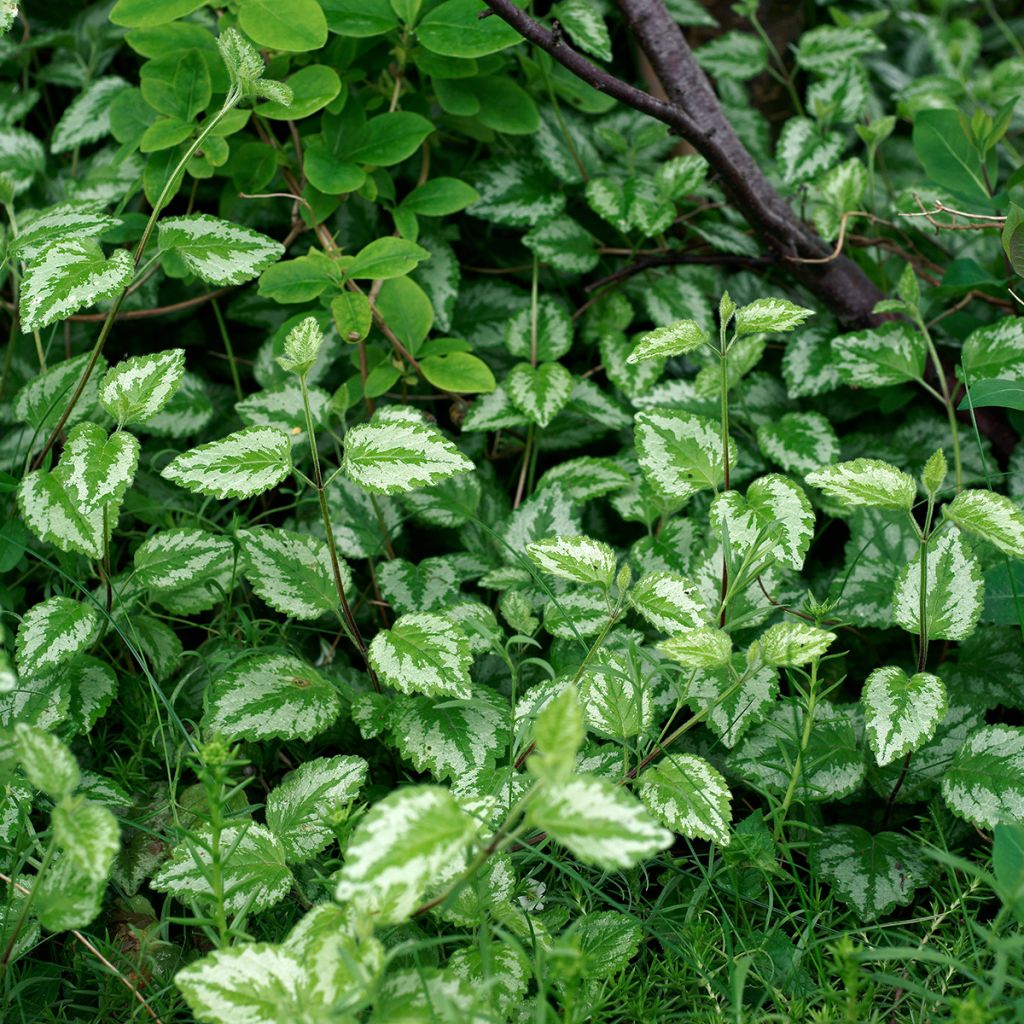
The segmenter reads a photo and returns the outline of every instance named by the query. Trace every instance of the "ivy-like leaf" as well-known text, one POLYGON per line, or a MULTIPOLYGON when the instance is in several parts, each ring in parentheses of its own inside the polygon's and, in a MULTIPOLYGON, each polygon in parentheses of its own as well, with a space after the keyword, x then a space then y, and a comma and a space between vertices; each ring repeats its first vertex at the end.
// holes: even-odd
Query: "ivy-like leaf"
POLYGON ((662 761, 646 769, 638 779, 637 792, 650 811, 666 826, 679 835, 707 839, 725 847, 730 841, 729 824, 731 817, 731 794, 723 776, 703 758, 687 754, 669 754, 662 761))
POLYGON ((106 410, 120 425, 146 422, 162 410, 177 390, 184 374, 185 354, 183 349, 171 349, 165 351, 123 360, 106 373, 99 388, 99 401, 106 410))
POLYGON ((885 666, 874 670, 867 678, 861 700, 864 708, 867 737, 879 765, 883 766, 915 750, 932 737, 947 708, 946 691, 942 680, 932 674, 921 672, 908 678, 899 667, 885 666))
POLYGON ((87 648, 98 638, 100 626, 99 612, 91 605, 64 597, 52 597, 34 606, 25 613, 19 626, 16 639, 16 659, 19 672, 23 677, 28 678, 56 668, 87 648))
POLYGON ((1002 822, 1020 821, 1024 804, 1024 728, 995 725, 983 727, 973 734, 959 751, 943 777, 941 785, 942 796, 954 813, 981 828, 992 829, 1002 822))
POLYGON ((471 695, 469 672, 472 657, 467 639, 461 629, 447 616, 429 613, 415 613, 401 616, 390 629, 381 631, 370 644, 369 657, 371 664, 383 682, 407 694, 418 693, 430 696, 450 696, 468 700, 471 695))
POLYGON ((243 226, 205 214, 195 214, 187 216, 165 218, 159 222, 158 237, 161 253, 173 252, 192 273, 209 283, 221 286, 241 284, 258 276, 260 272, 278 260, 284 253, 283 245, 273 239, 243 226))

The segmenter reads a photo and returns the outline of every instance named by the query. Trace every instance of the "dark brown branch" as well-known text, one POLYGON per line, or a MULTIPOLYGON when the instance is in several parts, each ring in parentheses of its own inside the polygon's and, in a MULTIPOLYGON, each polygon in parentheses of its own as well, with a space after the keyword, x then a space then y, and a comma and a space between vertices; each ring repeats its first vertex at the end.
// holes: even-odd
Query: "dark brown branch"
POLYGON ((777 264, 776 260, 770 256, 753 257, 724 253, 710 253, 702 254, 669 252, 662 255, 642 258, 605 276, 587 285, 584 290, 590 292, 651 269, 675 265, 723 265, 755 270, 762 270, 777 264))
POLYGON ((788 262, 791 275, 828 306, 842 323, 850 325, 872 322, 874 305, 884 297, 856 263, 842 255, 824 264, 812 265, 795 261, 828 257, 832 248, 804 223, 773 187, 739 139, 680 30, 661 0, 616 0, 619 7, 667 94, 667 103, 612 76, 573 50, 560 34, 550 31, 508 0, 484 0, 489 8, 587 84, 666 124, 705 157, 733 203, 771 252, 788 262))

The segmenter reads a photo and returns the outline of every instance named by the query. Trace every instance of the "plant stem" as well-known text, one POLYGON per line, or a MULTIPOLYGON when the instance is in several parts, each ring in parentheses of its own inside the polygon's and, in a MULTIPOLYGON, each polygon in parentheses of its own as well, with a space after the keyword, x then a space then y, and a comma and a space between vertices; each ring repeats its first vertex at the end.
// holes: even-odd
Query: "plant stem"
MULTIPOLYGON (((729 455, 728 375, 728 363, 727 359, 728 347, 725 336, 726 326, 722 324, 720 334, 720 355, 721 421, 722 453, 724 476, 724 490, 731 490, 731 473, 729 455)), ((719 619, 719 628, 724 628, 726 623, 728 586, 729 582, 727 552, 723 535, 722 550, 722 560, 721 605, 719 619)))
POLYGON ((312 457, 314 472, 314 487, 317 494, 336 587, 344 618, 344 622, 352 640, 362 656, 375 691, 380 692, 380 684, 377 676, 369 661, 367 648, 355 620, 347 597, 337 551, 335 537, 326 498, 326 491, 321 470, 314 426, 309 400, 306 374, 301 374, 299 378, 303 400, 307 435, 312 457))
POLYGON ((917 325, 924 337, 930 358, 938 380, 943 403, 945 407, 952 438, 954 461, 955 484, 958 494, 963 488, 963 472, 957 419, 952 396, 950 392, 944 369, 929 330, 919 314, 916 317, 917 325))
POLYGON ((56 847, 55 841, 51 836, 30 891, 23 902, 22 907, 7 944, 0 960, 0 977, 6 971, 19 935, 23 928, 32 904, 45 874, 53 858, 56 847))
POLYGON ((780 811, 775 830, 776 837, 781 836, 787 814, 795 797, 796 790, 802 771, 802 759, 808 745, 813 725, 815 708, 817 700, 817 683, 818 659, 811 661, 811 672, 803 723, 800 745, 780 811))
MULTIPOLYGON (((161 190, 133 256, 134 267, 138 268, 145 252, 161 211, 171 198, 172 188, 176 191, 179 184, 179 175, 183 173, 189 161, 216 126, 239 101, 242 96, 233 88, 228 94, 221 109, 203 128, 179 162, 161 190)), ((103 323, 87 364, 72 395, 34 464, 33 468, 38 468, 62 432, 71 414, 78 402, 97 364, 107 338, 130 286, 130 281, 116 297, 103 323)))
POLYGON ((241 401, 244 397, 230 335, 217 301, 213 299, 211 304, 224 345, 225 351, 228 361, 237 400, 241 401))

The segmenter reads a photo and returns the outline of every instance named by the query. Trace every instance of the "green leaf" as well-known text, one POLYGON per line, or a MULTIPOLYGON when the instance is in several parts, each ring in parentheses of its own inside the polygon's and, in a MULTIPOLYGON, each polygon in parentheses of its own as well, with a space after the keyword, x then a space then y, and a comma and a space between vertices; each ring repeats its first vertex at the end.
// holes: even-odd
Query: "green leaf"
MULTIPOLYGON (((270 606, 281 613, 297 619, 310 620, 332 613, 339 607, 339 597, 327 544, 315 536, 272 527, 238 531, 237 535, 244 561, 243 571, 256 593, 270 606)), ((340 566, 343 582, 350 585, 352 579, 342 562, 340 566)))
POLYGON ((131 28, 139 28, 165 24, 185 16, 203 5, 204 0, 117 0, 110 14, 110 20, 116 25, 131 28))
POLYGON ((867 387, 882 387, 923 379, 927 351, 924 335, 905 323, 887 323, 879 327, 836 337, 832 343, 832 352, 841 377, 848 385, 867 387))
MULTIPOLYGON (((252 914, 268 909, 286 898, 293 885, 293 878, 285 863, 285 848, 265 826, 247 822, 225 827, 220 834, 221 876, 224 909, 232 915, 247 907, 252 914)), ((212 898, 210 836, 209 829, 203 825, 177 845, 168 859, 150 882, 152 889, 172 896, 180 902, 207 908, 212 898)))
POLYGON ((809 317, 814 315, 814 311, 798 305, 784 298, 773 297, 758 299, 747 305, 738 308, 735 314, 735 327, 737 336, 761 333, 780 333, 795 330, 809 317))
POLYGON ((454 700, 450 698, 410 697, 397 702, 390 719, 392 740, 399 753, 419 772, 428 772, 438 783, 450 779, 455 784, 469 775, 492 767, 508 744, 508 704, 490 690, 478 690, 470 700, 454 700))
POLYGON ((417 36, 420 42, 427 50, 445 56, 468 58, 483 57, 521 41, 520 35, 499 17, 479 17, 487 8, 478 0, 446 0, 427 14, 417 28, 417 36))
POLYGON ((182 528, 158 533, 146 540, 136 551, 134 556, 135 578, 141 586, 157 591, 173 591, 182 589, 216 575, 222 565, 233 563, 233 547, 230 541, 197 528, 182 528))
POLYGON ((80 773, 76 760, 67 746, 58 739, 40 729, 22 722, 14 724, 14 740, 18 758, 30 784, 55 799, 70 794, 79 785, 80 773))
POLYGON ((805 474, 835 462, 840 453, 840 443, 834 429, 825 416, 815 412, 784 413, 780 418, 767 421, 757 427, 757 441, 762 454, 776 462, 789 472, 805 474))
POLYGON ((95 423, 85 422, 78 424, 69 432, 59 464, 53 473, 84 515, 111 502, 116 509, 135 476, 140 450, 139 440, 131 433, 120 431, 108 436, 107 431, 95 423))
POLYGON ((140 72, 140 86, 142 94, 149 106, 179 123, 190 123, 208 106, 212 95, 212 86, 209 66, 197 49, 187 49, 146 62, 140 72))
POLYGON ((113 813, 101 804, 79 798, 71 801, 65 799, 55 806, 52 820, 55 840, 61 845, 64 854, 83 872, 96 882, 106 882, 120 847, 120 831, 117 820, 113 813))
POLYGON ((644 803, 660 822, 677 834, 690 838, 701 838, 726 846, 730 842, 729 824, 731 817, 731 794, 723 776, 703 758, 687 754, 670 754, 658 763, 647 768, 638 778, 637 791, 644 803))
POLYGON ((545 832, 585 863, 606 869, 625 869, 653 856, 672 844, 672 834, 657 824, 638 800, 613 782, 581 774, 559 783, 545 782, 528 805, 527 818, 531 826, 545 832))
POLYGON ((947 109, 927 109, 918 111, 914 119, 912 139, 915 151, 931 181, 955 194, 987 206, 989 201, 989 191, 985 181, 981 157, 965 133, 959 111, 947 109))
POLYGON ((728 31, 700 46, 693 54, 703 70, 715 78, 736 79, 743 82, 760 74, 767 68, 768 55, 765 45, 758 36, 748 32, 728 31))
POLYGON ((602 736, 621 741, 644 733, 653 724, 654 710, 647 682, 627 659, 613 652, 604 652, 596 661, 592 662, 581 677, 579 697, 588 729, 602 736))
POLYGON ((459 179, 451 177, 438 177, 431 179, 416 187, 401 201, 399 208, 403 211, 421 216, 440 217, 450 215, 460 211, 473 204, 479 197, 479 193, 469 184, 459 179))
POLYGON ((106 888, 105 882, 96 880, 84 870, 70 857, 60 856, 40 879, 34 902, 34 909, 41 924, 47 929, 55 932, 85 927, 93 921, 99 913, 106 888))
POLYGON ((965 532, 972 534, 989 543, 1011 557, 1024 559, 1024 513, 1010 498, 993 492, 973 489, 962 491, 950 504, 943 506, 943 515, 965 532))
POLYGON ((969 393, 965 393, 958 406, 958 410, 966 411, 972 408, 995 407, 1024 411, 1024 382, 1013 380, 992 379, 990 380, 980 380, 970 387, 969 393))
POLYGON ((920 672, 908 678, 899 667, 887 666, 873 670, 866 680, 861 700, 864 709, 867 737, 879 765, 883 766, 903 757, 931 739, 947 708, 945 687, 941 679, 928 673, 920 672))
POLYGON ((310 64, 290 75, 283 84, 291 91, 287 102, 271 100, 257 106, 256 111, 259 116, 273 120, 298 120, 308 117, 331 103, 341 92, 342 84, 337 72, 332 68, 322 64, 310 64))
POLYGON ((546 362, 536 366, 525 362, 517 364, 509 373, 504 383, 515 406, 532 422, 543 428, 547 427, 555 416, 566 406, 572 395, 574 380, 571 374, 562 364, 555 362, 546 362))
MULTIPOLYGON (((703 489, 718 489, 724 482, 721 429, 713 421, 690 413, 664 408, 639 412, 635 419, 636 448, 639 461, 647 480, 658 493, 666 497, 685 499, 703 489)), ((729 438, 729 461, 735 466, 737 453, 734 442, 729 438)))
POLYGON ((338 877, 335 898, 354 913, 367 918, 378 926, 401 923, 414 911, 430 885, 442 871, 457 870, 476 831, 475 821, 460 809, 448 791, 434 786, 415 786, 397 790, 374 805, 358 825, 345 852, 345 860, 338 877))
MULTIPOLYGON (((17 419, 29 424, 41 434, 53 428, 60 417, 67 401, 73 392, 89 359, 87 354, 57 363, 25 384, 14 396, 14 412, 17 419)), ((86 386, 78 403, 67 421, 68 427, 89 416, 96 408, 97 385, 98 375, 94 374, 86 386)), ((101 371, 106 368, 106 362, 101 357, 96 367, 101 371)))
POLYGON ((561 536, 527 544, 527 554, 544 571, 556 577, 586 584, 597 584, 608 588, 614 579, 617 566, 615 553, 610 546, 585 536, 561 536))
POLYGON ((79 239, 54 242, 27 266, 21 285, 19 315, 23 333, 30 333, 66 318, 81 309, 114 297, 132 280, 134 265, 130 252, 119 248, 107 259, 95 241, 79 239))
POLYGON ((806 479, 809 484, 819 488, 829 497, 846 507, 864 506, 901 511, 911 509, 916 499, 916 485, 912 477, 886 462, 876 459, 860 458, 852 461, 835 464, 807 474, 806 479))
POLYGON ((860 827, 849 825, 829 825, 812 840, 810 857, 815 869, 832 887, 837 897, 854 908, 862 921, 874 921, 886 914, 895 906, 911 903, 917 889, 927 884, 932 874, 931 866, 922 854, 918 843, 913 837, 890 832, 870 833, 860 827))
POLYGON ((467 639, 460 628, 447 616, 429 613, 414 613, 399 617, 392 627, 377 634, 369 646, 369 660, 382 682, 408 694, 421 693, 430 696, 446 695, 468 700, 471 695, 469 669, 472 659, 467 639))
POLYGON ((552 14, 578 47, 588 53, 602 60, 608 61, 612 60, 611 40, 603 18, 599 12, 586 0, 561 0, 552 6, 552 14))
POLYGON ((287 0, 283 3, 278 0, 241 0, 239 7, 239 24, 249 38, 259 46, 275 50, 302 52, 317 50, 327 42, 327 23, 322 9, 317 0, 287 0))
POLYGON ((22 520, 40 540, 51 544, 63 551, 75 551, 96 559, 102 558, 104 537, 103 513, 102 508, 82 510, 72 498, 58 476, 45 470, 38 470, 24 477, 18 487, 17 501, 22 520))
POLYGON ((1008 316, 988 325, 977 328, 969 334, 964 342, 961 356, 964 372, 970 388, 971 398, 975 400, 980 386, 979 382, 999 378, 1005 381, 1024 381, 1024 327, 1016 316, 1008 316))
MULTIPOLYGON (((980 563, 957 531, 948 530, 929 539, 927 556, 926 609, 927 635, 929 639, 963 640, 974 631, 982 610, 984 595, 984 584, 980 563)), ((921 575, 921 557, 919 553, 898 575, 893 596, 893 612, 896 623, 912 634, 920 635, 921 575)))
POLYGON ((680 575, 667 571, 654 571, 644 575, 628 592, 629 603, 639 614, 658 630, 668 633, 699 628, 710 623, 710 612, 702 597, 698 586, 680 575))
POLYGON ((19 217, 19 233, 10 239, 9 253, 28 263, 33 260, 53 242, 75 238, 83 240, 97 238, 104 232, 119 225, 119 219, 104 212, 96 202, 74 201, 55 205, 19 217))
POLYGON ((229 737, 238 739, 299 738, 308 740, 327 729, 336 721, 341 710, 341 702, 335 686, 306 663, 289 654, 260 652, 246 657, 214 680, 210 687, 204 724, 211 732, 220 732, 229 737))
POLYGON ((1002 822, 1019 822, 1024 804, 1024 728, 995 725, 982 727, 970 737, 960 750, 942 778, 941 789, 943 798, 953 812, 980 828, 992 829, 1002 822))
POLYGON ((1024 921, 1024 825, 1006 823, 997 826, 994 831, 992 857, 992 869, 996 879, 1004 905, 1011 909, 1018 922, 1024 921))
POLYGON ((282 355, 277 357, 276 362, 285 370, 302 376, 308 373, 315 363, 324 339, 323 332, 315 317, 306 317, 292 328, 285 337, 282 355))
POLYGON ((90 604, 79 602, 66 597, 53 597, 31 607, 22 617, 16 637, 16 660, 20 675, 28 679, 47 670, 53 670, 90 646, 99 637, 100 619, 98 611, 90 604))
POLYGON ((294 864, 309 860, 326 847, 336 835, 331 821, 343 822, 348 806, 356 797, 366 780, 368 765, 362 758, 354 756, 319 757, 305 762, 289 774, 269 794, 266 801, 266 825, 283 845, 287 859, 294 864))
POLYGON ((256 277, 284 254, 284 246, 267 236, 228 221, 204 214, 164 218, 158 224, 159 249, 164 253, 173 252, 191 272, 207 282, 218 285, 238 285, 256 277))
POLYGON ((418 361, 423 377, 430 383, 441 390, 456 394, 488 393, 494 391, 497 385, 492 371, 482 359, 470 353, 458 351, 428 356, 418 361))
POLYGON ((353 164, 365 164, 377 166, 392 166, 412 156, 424 141, 434 130, 434 125, 421 115, 405 111, 397 111, 378 115, 365 122, 342 147, 338 158, 353 164))
POLYGON ((760 656, 765 663, 778 667, 796 667, 804 665, 824 655, 836 638, 835 633, 801 622, 784 622, 771 626, 758 640, 760 656))
POLYGON ((635 364, 643 360, 670 357, 698 349, 708 341, 708 333, 693 320, 681 320, 641 335, 635 348, 625 361, 629 364, 635 364))
POLYGON ((392 494, 432 485, 446 478, 475 469, 473 462, 464 455, 436 428, 422 421, 421 420, 386 421, 377 420, 351 428, 345 436, 344 471, 356 483, 374 494, 392 494))
POLYGON ((162 477, 190 490, 220 498, 254 496, 279 484, 291 471, 291 440, 287 434, 277 429, 257 426, 244 429, 219 440, 200 445, 174 458, 161 472, 162 477))
POLYGON ((415 268, 417 264, 430 257, 430 253, 420 246, 400 238, 386 237, 377 239, 361 249, 346 268, 345 273, 350 279, 384 279, 403 276, 415 268))
POLYGON ((162 352, 129 358, 120 362, 106 373, 99 388, 99 400, 103 407, 122 427, 129 423, 143 423, 157 414, 165 407, 180 385, 185 369, 185 354, 183 349, 170 349, 162 352))
POLYGON ((539 776, 558 779, 565 778, 571 774, 579 751, 586 736, 581 705, 576 688, 567 685, 560 693, 547 702, 537 717, 533 729, 534 742, 538 752, 530 760, 530 771, 539 776))

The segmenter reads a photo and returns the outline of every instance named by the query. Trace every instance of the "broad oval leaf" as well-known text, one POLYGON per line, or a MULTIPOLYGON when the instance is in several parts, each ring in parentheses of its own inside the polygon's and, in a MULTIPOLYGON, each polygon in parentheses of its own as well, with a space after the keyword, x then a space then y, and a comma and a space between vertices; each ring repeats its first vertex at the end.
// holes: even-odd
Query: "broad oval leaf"
POLYGON ((615 552, 609 545, 585 536, 562 536, 527 544, 527 554, 544 571, 556 577, 586 584, 599 584, 606 587, 611 585, 615 575, 617 566, 615 552))
POLYGON ((974 490, 964 490, 954 500, 943 508, 943 515, 954 522, 961 529, 993 545, 1005 554, 1024 560, 1024 513, 1010 498, 990 491, 974 490))
POLYGON ((159 532, 146 540, 134 553, 135 578, 143 586, 156 591, 172 591, 185 588, 217 574, 222 565, 233 562, 233 547, 230 541, 198 528, 183 528, 159 532))
POLYGON ((672 753, 665 756, 662 761, 646 769, 638 779, 637 792, 647 807, 661 823, 680 835, 706 839, 724 846, 729 844, 732 796, 724 777, 703 758, 693 755, 672 753))
POLYGON ((835 464, 808 474, 805 480, 842 505, 850 507, 865 506, 902 511, 911 509, 916 499, 916 486, 912 477, 886 462, 870 458, 859 458, 854 460, 835 464))
POLYGON ((81 871, 97 882, 105 882, 109 874, 120 847, 120 830, 115 815, 101 804, 80 798, 62 801, 55 806, 52 820, 55 839, 62 848, 64 856, 70 858, 81 871))
POLYGON ((159 245, 161 252, 173 252, 189 270, 204 281, 221 286, 241 284, 256 277, 284 254, 284 248, 279 242, 251 229, 205 214, 195 214, 187 216, 165 218, 159 222, 158 231, 159 245))
POLYGON ((95 423, 84 422, 78 424, 69 432, 59 464, 54 474, 82 513, 86 514, 109 503, 118 506, 134 478, 140 452, 139 440, 131 433, 120 431, 108 436, 107 431, 95 423))
POLYGON ((111 368, 104 377, 99 389, 99 401, 109 414, 122 426, 131 423, 143 423, 161 411, 177 390, 184 374, 185 354, 183 349, 170 349, 162 352, 126 359, 111 368))
POLYGON ((513 403, 529 420, 542 428, 547 427, 555 416, 564 408, 571 398, 574 381, 570 372, 558 362, 545 362, 538 366, 524 362, 516 365, 509 373, 504 382, 513 403))
POLYGON ((941 679, 929 673, 919 672, 909 678, 899 667, 885 666, 874 670, 867 678, 861 700, 863 706, 868 740, 879 765, 883 766, 915 750, 932 737, 947 708, 946 689, 941 679))
POLYGON ((1024 819, 1024 728, 999 725, 982 727, 967 740, 942 778, 941 789, 944 800, 955 813, 981 828, 990 829, 1003 822, 1018 822, 1024 819))
POLYGON ((40 469, 25 476, 19 485, 17 494, 18 506, 25 524, 41 540, 51 544, 63 551, 73 551, 98 559, 102 557, 104 540, 103 511, 100 507, 83 510, 72 497, 56 474, 40 469))
POLYGON ((668 571, 654 571, 644 575, 628 592, 629 604, 646 620, 657 629, 669 633, 698 628, 710 624, 710 612, 701 595, 699 586, 682 576, 668 571))
POLYGON ((836 637, 835 633, 801 622, 784 622, 771 626, 758 640, 760 659, 771 665, 778 667, 798 667, 823 656, 836 637))
MULTIPOLYGON (((724 468, 721 429, 712 421, 693 414, 672 409, 654 409, 638 413, 635 419, 636 447, 638 459, 647 479, 658 493, 670 498, 685 499, 703 489, 718 489, 724 481, 724 468)), ((737 454, 734 442, 729 438, 729 463, 735 466, 737 454)))
POLYGON ((28 679, 46 670, 53 670, 87 648, 98 638, 100 627, 100 613, 91 605, 64 597, 53 597, 33 606, 23 615, 16 637, 16 661, 20 675, 28 679))
POLYGON ((406 694, 418 693, 430 696, 450 696, 468 700, 472 694, 469 673, 472 657, 467 638, 461 629, 447 616, 430 613, 414 613, 399 617, 392 627, 377 634, 369 647, 369 661, 382 681, 406 694))

